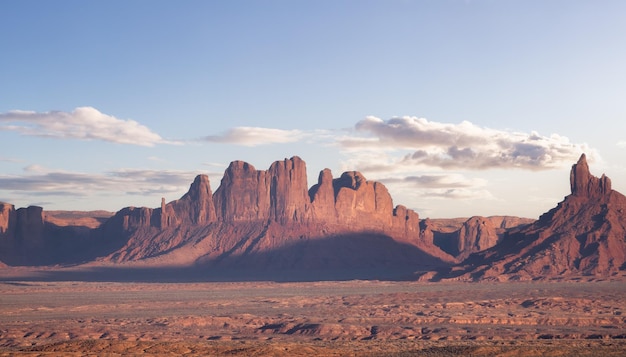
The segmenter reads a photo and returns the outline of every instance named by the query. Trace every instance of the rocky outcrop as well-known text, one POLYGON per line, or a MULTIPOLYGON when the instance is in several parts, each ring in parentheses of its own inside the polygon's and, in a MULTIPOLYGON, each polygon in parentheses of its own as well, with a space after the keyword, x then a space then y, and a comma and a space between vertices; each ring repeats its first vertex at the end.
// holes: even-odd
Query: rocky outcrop
POLYGON ((468 219, 462 218, 438 219, 427 219, 421 221, 422 235, 426 238, 432 239, 433 243, 449 254, 455 257, 458 261, 462 261, 474 253, 488 249, 496 245, 508 231, 526 226, 534 222, 535 220, 527 218, 508 216, 491 216, 487 217, 475 216, 468 219))
POLYGON ((269 187, 269 183, 267 179, 267 171, 258 171, 250 164, 240 161, 234 161, 229 166, 225 172, 220 185, 214 196, 216 209, 221 220, 226 222, 249 221, 266 221, 269 217, 270 200, 269 187))
POLYGON ((15 227, 14 223, 16 218, 15 215, 15 210, 14 205, 2 202, 0 202, 0 237, 5 236, 13 235, 13 231, 15 227))
POLYGON ((416 212, 401 205, 394 207, 392 198, 387 189, 381 182, 369 181, 359 172, 355 171, 344 172, 339 178, 333 179, 332 174, 328 168, 320 172, 318 183, 309 189, 309 196, 311 200, 312 212, 312 221, 321 223, 344 226, 350 230, 363 231, 368 230, 375 231, 392 232, 397 236, 417 236, 419 232, 419 216, 416 212))
POLYGON ((119 211, 108 221, 103 225, 104 235, 108 237, 115 237, 141 229, 147 229, 151 227, 157 229, 165 229, 169 227, 177 227, 182 226, 207 224, 216 221, 217 217, 209 181, 208 176, 204 175, 198 175, 194 180, 187 193, 179 199, 166 204, 163 197, 159 208, 155 209, 143 207, 126 207, 119 211))
POLYGON ((159 217, 159 224, 160 228, 164 228, 188 224, 194 225, 211 223, 217 221, 217 215, 214 204, 212 191, 210 185, 209 179, 207 175, 197 175, 187 193, 178 200, 172 202, 166 205, 163 197, 160 210, 156 212, 159 217))
POLYGON ((307 172, 305 162, 300 158, 296 156, 282 161, 277 161, 272 164, 268 171, 270 199, 270 210, 269 219, 281 223, 294 222, 301 223, 310 220, 310 199, 308 193, 307 172))
MULTIPOLYGON (((333 266, 338 269, 393 268, 405 267, 412 271, 453 263, 496 244, 503 231, 514 222, 501 217, 497 222, 490 218, 474 217, 460 225, 453 234, 442 235, 434 221, 421 220, 416 212, 402 205, 394 205, 391 195, 382 183, 368 180, 358 171, 347 171, 335 179, 329 169, 322 170, 316 184, 308 188, 305 162, 298 157, 273 162, 267 170, 259 170, 244 161, 233 161, 225 171, 219 187, 213 194, 208 176, 199 174, 182 197, 169 203, 163 198, 158 208, 125 207, 93 231, 83 229, 70 240, 65 239, 70 229, 48 224, 48 232, 53 232, 54 240, 47 240, 47 249, 59 253, 46 262, 60 263, 97 257, 101 260, 111 262, 139 262, 143 264, 196 265, 223 268, 230 267, 287 268, 291 269, 333 266), (74 252, 72 260, 62 255, 65 250, 74 252), (87 252, 79 252, 87 246, 87 252)), ((42 237, 35 210, 25 215, 0 205, 0 232, 17 232, 19 224, 13 225, 5 222, 28 218, 24 223, 31 231, 20 230, 20 234, 30 237, 42 237)), ((15 248, 4 249, 6 256, 15 248)))
POLYGON ((578 162, 572 166, 572 169, 570 175, 570 183, 572 196, 592 198, 595 197, 601 197, 606 195, 612 191, 610 179, 603 174, 600 178, 591 175, 589 169, 586 159, 586 155, 582 154, 578 162))
POLYGON ((335 206, 337 213, 338 223, 359 227, 362 229, 372 229, 383 230, 391 227, 393 214, 393 205, 391 197, 384 185, 377 182, 367 181, 361 173, 354 171, 344 173, 338 178, 332 181, 335 194, 335 206))
POLYGON ((16 220, 15 235, 20 239, 27 249, 41 249, 43 245, 44 222, 43 215, 43 208, 38 206, 30 206, 26 208, 19 208, 16 212, 16 220))
POLYGON ((456 257, 463 260, 473 253, 482 251, 492 247, 498 243, 499 239, 496 228, 488 218, 474 216, 466 221, 458 232, 457 250, 460 254, 456 257))
POLYGON ((324 169, 319 174, 318 183, 312 186, 308 191, 310 200, 312 203, 312 218, 319 221, 325 220, 329 222, 337 222, 337 211, 335 205, 335 192, 332 173, 330 169, 324 169))
POLYGON ((505 235, 501 242, 492 248, 469 257, 463 264, 452 271, 440 274, 438 278, 452 278, 469 280, 484 279, 506 280, 511 279, 519 280, 564 278, 576 276, 589 276, 606 277, 623 275, 626 268, 626 196, 611 189, 610 181, 604 174, 599 178, 590 174, 585 155, 582 155, 577 163, 572 166, 570 178, 571 193, 554 208, 540 217, 534 224, 512 231, 505 235))
POLYGON ((43 209, 37 206, 30 206, 26 208, 20 208, 16 210, 12 204, 0 203, 0 260, 10 264, 20 264, 30 260, 29 256, 35 261, 40 261, 40 257, 46 253, 45 251, 43 209))
MULTIPOLYGON (((387 242, 381 237, 389 237, 394 244, 407 244, 433 259, 420 259, 424 262, 441 261, 449 262, 454 259, 433 244, 420 238, 419 217, 417 213, 401 205, 394 207, 391 196, 383 184, 367 180, 361 173, 354 171, 346 172, 336 179, 328 169, 320 171, 318 183, 307 189, 306 163, 297 156, 272 163, 268 170, 258 170, 250 164, 235 160, 226 169, 219 188, 212 195, 208 178, 202 175, 197 177, 187 193, 179 200, 167 203, 163 200, 160 208, 125 208, 102 227, 103 239, 124 237, 125 243, 104 260, 121 261, 144 259, 166 260, 163 254, 182 247, 203 246, 202 250, 194 248, 183 257, 188 264, 196 260, 205 264, 222 266, 237 256, 238 266, 250 265, 239 260, 276 250, 297 251, 301 259, 313 253, 292 248, 296 246, 311 246, 307 241, 318 241, 340 236, 343 242, 357 243, 357 235, 387 242)), ((362 259, 369 255, 367 247, 352 247, 355 252, 361 252, 362 259)), ((346 258, 334 257, 336 250, 328 254, 327 261, 340 261, 346 258)), ((296 259, 282 254, 280 259, 284 262, 296 259)), ((271 265, 282 264, 272 260, 271 265)), ((330 248, 333 243, 324 244, 330 248)))

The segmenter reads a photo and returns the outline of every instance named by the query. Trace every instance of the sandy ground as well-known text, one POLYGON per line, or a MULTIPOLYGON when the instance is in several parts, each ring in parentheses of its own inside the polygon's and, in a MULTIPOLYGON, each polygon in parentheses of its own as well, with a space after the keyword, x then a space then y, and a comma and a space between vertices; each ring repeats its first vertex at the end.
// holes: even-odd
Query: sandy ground
POLYGON ((626 355, 626 282, 585 282, 433 283, 367 281, 284 283, 265 282, 144 283, 0 281, 0 356, 16 355, 51 356, 86 355, 285 355, 363 356, 374 355, 403 356, 417 355, 432 356, 462 355, 491 356, 626 355))

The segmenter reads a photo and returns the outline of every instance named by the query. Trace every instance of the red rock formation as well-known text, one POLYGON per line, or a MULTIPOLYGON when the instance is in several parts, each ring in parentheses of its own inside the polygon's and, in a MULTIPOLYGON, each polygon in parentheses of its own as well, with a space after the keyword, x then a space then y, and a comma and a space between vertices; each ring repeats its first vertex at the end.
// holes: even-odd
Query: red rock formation
POLYGON ((335 223, 337 222, 337 212, 335 206, 335 196, 333 184, 333 177, 330 169, 325 169, 320 172, 317 184, 312 186, 309 191, 309 196, 312 203, 312 219, 318 221, 325 221, 335 223))
POLYGON ((265 221, 269 218, 270 204, 270 182, 268 181, 267 172, 262 170, 257 171, 252 165, 241 161, 234 161, 227 168, 221 181, 220 187, 216 191, 214 197, 215 205, 219 219, 225 222, 256 221, 265 221))
POLYGON ((0 203, 0 260, 10 264, 22 264, 31 260, 28 256, 32 256, 32 261, 40 261, 40 257, 45 254, 44 228, 43 211, 41 207, 35 206, 30 206, 26 208, 20 208, 16 210, 12 204, 0 203))
POLYGON ((575 196, 592 198, 590 197, 601 197, 611 192, 611 180, 603 174, 601 178, 594 177, 590 173, 585 154, 582 154, 578 162, 572 166, 570 177, 571 194, 575 196))
POLYGON ((185 224, 205 224, 217 221, 217 216, 213 200, 213 196, 209 180, 207 175, 197 175, 187 193, 178 200, 172 202, 166 205, 164 198, 162 201, 160 215, 160 227, 163 228, 185 224))
POLYGON ((15 219, 15 210, 14 205, 2 202, 0 202, 0 236, 4 234, 5 235, 13 235, 14 224, 13 223, 15 219))
POLYGON ((459 255, 456 257, 463 260, 473 253, 483 251, 496 245, 499 239, 496 228, 488 218, 474 216, 466 221, 458 232, 458 239, 457 244, 459 255))
POLYGON ((335 206, 337 213, 338 223, 354 227, 361 230, 368 229, 383 230, 391 227, 391 222, 393 215, 393 206, 391 198, 386 188, 382 184, 375 182, 367 181, 361 173, 354 171, 343 173, 338 179, 333 180, 333 186, 336 193, 335 206))
MULTIPOLYGON (((321 247, 342 247, 327 253, 327 261, 345 262, 347 258, 338 256, 340 250, 352 250, 356 255, 349 259, 361 260, 359 267, 383 264, 397 267, 398 262, 416 259, 416 264, 444 264, 455 260, 433 244, 433 240, 420 235, 419 214, 401 205, 394 207, 391 195, 382 183, 367 180, 357 171, 346 172, 334 180, 329 169, 321 171, 317 184, 307 190, 306 164, 298 156, 272 163, 268 170, 258 170, 248 163, 234 160, 226 170, 219 187, 213 195, 207 175, 198 175, 184 196, 168 203, 163 198, 159 208, 128 207, 121 210, 99 227, 93 235, 92 251, 105 256, 103 260, 118 262, 125 261, 149 260, 177 264, 193 264, 197 262, 219 266, 237 256, 239 260, 254 255, 258 259, 270 259, 269 251, 281 250, 280 260, 296 262, 301 259, 317 260, 304 247, 316 247, 318 255, 321 247), (372 258, 380 247, 387 247, 388 251, 406 251, 411 253, 391 264, 387 256, 379 260, 372 258), (349 246, 360 243, 359 236, 364 246, 349 246)), ((34 221, 26 225, 33 229, 40 226, 34 221)), ((0 227, 3 217, 9 215, 0 213, 0 227)), ((267 261, 274 266, 283 263, 267 261)), ((64 233, 57 229, 56 233, 60 237, 64 233)), ((324 267, 324 259, 318 263, 324 267)))
POLYGON ((443 274, 439 277, 459 276, 463 279, 518 279, 559 278, 585 275, 607 277, 622 274, 626 268, 626 196, 610 188, 610 180, 604 176, 597 178, 590 174, 584 154, 572 168, 570 184, 572 193, 554 208, 540 217, 535 223, 505 236, 501 243, 490 249, 469 258, 462 269, 457 269, 455 274, 443 274))
POLYGON ((16 222, 15 235, 21 239, 24 245, 26 245, 27 249, 41 249, 43 246, 43 232, 44 228, 43 211, 42 207, 34 206, 28 206, 30 207, 16 209, 16 222))
POLYGON ((269 189, 270 195, 270 210, 269 219, 280 223, 295 222, 303 222, 307 221, 310 215, 310 199, 308 193, 307 174, 305 162, 297 156, 290 159, 274 162, 270 167, 267 173, 270 185, 269 189))
MULTIPOLYGON (((153 210, 129 208, 122 210, 104 226, 105 236, 123 236, 120 231, 126 234, 126 243, 104 260, 120 261, 144 259, 153 259, 192 263, 196 261, 219 266, 237 256, 238 261, 252 255, 266 257, 269 251, 278 250, 298 255, 303 259, 312 253, 293 247, 310 246, 309 241, 343 236, 343 243, 357 244, 359 234, 395 250, 391 245, 405 244, 431 258, 422 258, 424 263, 452 261, 452 257, 444 253, 431 242, 426 242, 419 237, 419 214, 403 206, 393 207, 391 196, 383 184, 368 180, 359 172, 347 172, 334 180, 329 169, 321 171, 317 184, 307 190, 306 164, 299 157, 273 162, 268 171, 255 169, 252 165, 239 161, 232 162, 226 170, 219 187, 212 196, 207 176, 197 177, 189 192, 179 200, 166 204, 162 200, 161 207, 153 210), (186 254, 168 253, 168 258, 161 255, 165 252, 172 252, 178 249, 186 254), (382 238, 387 236, 391 241, 382 238)), ((361 258, 371 255, 366 247, 354 247, 355 252, 360 251, 361 258)), ((282 261, 297 259, 280 253, 282 261)), ((328 252, 328 259, 335 260, 336 252, 328 252)), ((283 264, 279 262, 266 262, 272 265, 283 264)), ((236 265, 249 266, 239 261, 236 265)), ((330 242, 323 245, 333 247, 330 242)))
POLYGON ((404 234, 409 236, 413 235, 420 230, 420 224, 419 217, 418 213, 402 205, 398 205, 394 208, 393 215, 393 229, 398 230, 404 232, 404 234))

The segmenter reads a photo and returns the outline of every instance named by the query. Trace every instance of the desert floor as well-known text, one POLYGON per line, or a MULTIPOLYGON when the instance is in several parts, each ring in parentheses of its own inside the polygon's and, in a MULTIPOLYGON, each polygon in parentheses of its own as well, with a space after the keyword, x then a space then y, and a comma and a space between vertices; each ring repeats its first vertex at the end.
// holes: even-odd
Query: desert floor
POLYGON ((17 355, 50 356, 87 355, 251 355, 292 356, 296 355, 347 356, 445 356, 449 355, 500 356, 626 356, 626 283, 613 281, 474 283, 444 283, 361 281, 287 283, 267 282, 213 282, 175 283, 6 281, 0 281, 0 356, 17 355))

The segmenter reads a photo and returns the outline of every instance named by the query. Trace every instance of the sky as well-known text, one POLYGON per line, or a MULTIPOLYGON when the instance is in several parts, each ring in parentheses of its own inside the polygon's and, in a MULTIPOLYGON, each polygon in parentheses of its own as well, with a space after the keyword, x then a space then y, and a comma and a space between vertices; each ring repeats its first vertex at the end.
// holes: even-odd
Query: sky
POLYGON ((229 162, 240 159, 264 170, 275 161, 299 155, 307 164, 309 187, 316 183, 320 170, 330 168, 336 178, 344 171, 360 171, 367 179, 384 183, 395 201, 431 218, 508 215, 536 218, 569 195, 569 169, 586 152, 592 174, 610 176, 615 190, 626 192, 626 1, 567 0, 533 1, 460 0, 182 1, 65 1, 0 1, 0 200, 21 207, 37 205, 47 210, 117 210, 129 206, 159 207, 162 196, 169 202, 183 195, 197 174, 208 174, 214 192, 229 162))

